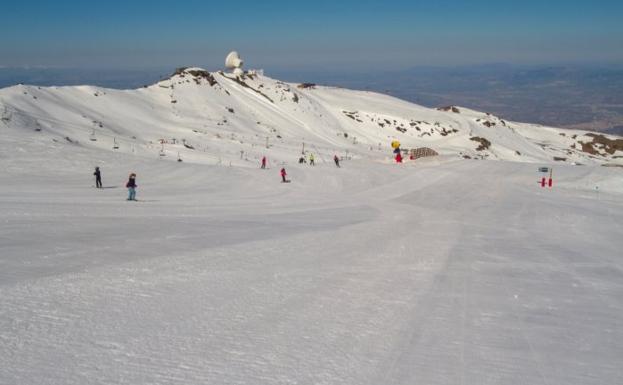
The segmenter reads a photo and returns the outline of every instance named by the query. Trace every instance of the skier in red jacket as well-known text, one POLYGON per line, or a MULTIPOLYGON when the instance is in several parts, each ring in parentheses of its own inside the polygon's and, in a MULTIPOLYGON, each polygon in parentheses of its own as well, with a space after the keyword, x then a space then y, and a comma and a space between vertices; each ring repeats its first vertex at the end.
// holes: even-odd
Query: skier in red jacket
POLYGON ((266 168, 266 164, 267 160, 265 156, 264 155, 261 161, 261 169, 265 169, 266 168))
POLYGON ((289 181, 286 178, 287 174, 285 168, 282 168, 280 172, 282 179, 282 183, 286 183, 289 181))

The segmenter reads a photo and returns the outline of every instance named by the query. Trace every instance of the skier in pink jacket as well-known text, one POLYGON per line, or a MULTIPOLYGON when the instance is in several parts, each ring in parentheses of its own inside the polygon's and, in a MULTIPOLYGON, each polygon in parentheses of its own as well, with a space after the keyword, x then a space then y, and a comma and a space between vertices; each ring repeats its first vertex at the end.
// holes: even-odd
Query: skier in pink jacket
POLYGON ((286 183, 289 182, 286 178, 287 174, 285 168, 282 168, 280 172, 282 179, 282 183, 286 183))

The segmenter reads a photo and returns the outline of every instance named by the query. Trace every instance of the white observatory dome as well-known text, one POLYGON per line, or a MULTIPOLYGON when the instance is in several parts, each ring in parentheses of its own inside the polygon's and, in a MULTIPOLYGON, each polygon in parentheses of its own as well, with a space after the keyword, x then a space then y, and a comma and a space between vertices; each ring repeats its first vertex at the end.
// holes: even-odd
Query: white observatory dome
POLYGON ((235 51, 231 51, 227 56, 225 60, 225 65, 227 69, 233 70, 237 69, 241 69, 244 63, 237 52, 235 51))

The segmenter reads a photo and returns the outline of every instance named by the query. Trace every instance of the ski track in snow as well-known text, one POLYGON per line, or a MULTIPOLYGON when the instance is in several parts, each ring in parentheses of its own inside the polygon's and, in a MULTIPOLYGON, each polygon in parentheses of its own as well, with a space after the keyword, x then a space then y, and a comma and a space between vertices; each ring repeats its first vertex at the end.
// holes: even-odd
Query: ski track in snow
MULTIPOLYGON (((0 228, 0 383, 7 384, 445 384, 611 384, 623 382, 619 358, 623 352, 622 316, 623 270, 620 254, 623 213, 620 193, 596 193, 584 188, 586 177, 607 179, 612 170, 570 167, 561 170, 561 185, 549 191, 537 187, 533 164, 473 161, 423 164, 409 169, 367 162, 346 162, 343 168, 291 166, 292 185, 279 184, 277 170, 251 170, 136 160, 140 202, 125 202, 125 188, 96 190, 87 186, 84 178, 65 171, 49 171, 44 185, 35 176, 1 175, 0 210, 4 213, 0 228)), ((104 170, 104 185, 120 185, 124 176, 111 164, 104 170)))

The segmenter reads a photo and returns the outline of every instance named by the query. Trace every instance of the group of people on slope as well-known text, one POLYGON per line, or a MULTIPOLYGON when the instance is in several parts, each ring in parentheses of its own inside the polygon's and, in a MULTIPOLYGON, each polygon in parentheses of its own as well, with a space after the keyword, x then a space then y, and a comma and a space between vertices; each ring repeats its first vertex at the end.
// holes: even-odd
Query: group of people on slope
MULTIPOLYGON (((136 188, 138 187, 136 183, 136 173, 131 173, 128 180, 126 184, 126 188, 128 189, 128 196, 127 201, 136 201, 136 188)), ((99 167, 95 167, 94 175, 96 180, 96 188, 102 188, 102 180, 101 171, 99 167)))
MULTIPOLYGON (((309 165, 314 167, 315 163, 315 158, 312 152, 309 155, 309 165)), ((334 155, 333 159, 335 164, 339 169, 340 166, 340 160, 338 156, 334 155)), ((301 156, 298 161, 299 164, 302 164, 307 163, 305 156, 301 156)), ((262 157, 262 164, 261 168, 265 168, 266 157, 262 157)))
MULTIPOLYGON (((291 181, 287 179, 287 173, 285 169, 286 168, 281 168, 280 173, 280 174, 282 178, 282 183, 288 183, 291 181)), ((266 156, 263 156, 261 160, 261 164, 260 168, 262 169, 266 169, 267 160, 266 156)), ((336 166, 336 167, 340 168, 340 160, 338 156, 336 155, 335 154, 333 159, 336 166)), ((315 165, 314 161, 314 157, 313 154, 310 154, 309 159, 310 165, 315 165)), ((304 157, 299 158, 299 163, 305 163, 304 158, 304 157)))
MULTIPOLYGON (((136 201, 136 188, 138 187, 136 183, 136 173, 131 173, 125 186, 128 190, 128 201, 136 201)), ((95 177, 96 188, 102 188, 102 178, 101 171, 99 167, 95 167, 95 170, 93 174, 95 177)), ((287 173, 284 167, 281 167, 280 174, 282 179, 282 183, 288 183, 291 181, 287 179, 287 173)), ((266 169, 267 163, 267 159, 264 155, 261 160, 261 169, 266 169)), ((334 155, 334 162, 339 169, 340 165, 338 155, 334 155)), ((310 154, 310 165, 314 165, 314 159, 313 154, 310 154)))
MULTIPOLYGON (((309 155, 309 165, 311 166, 315 166, 315 158, 312 152, 309 155)), ((307 161, 304 155, 298 159, 299 164, 303 164, 308 162, 307 161)))

